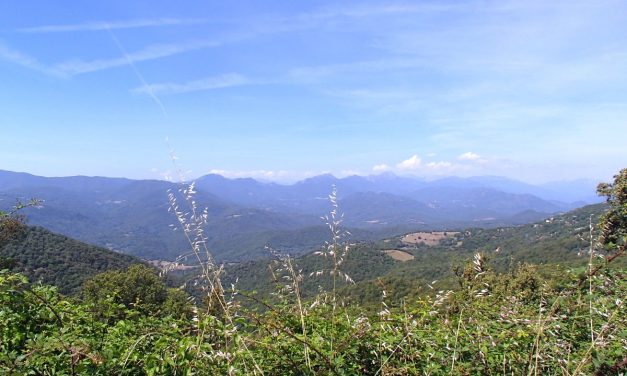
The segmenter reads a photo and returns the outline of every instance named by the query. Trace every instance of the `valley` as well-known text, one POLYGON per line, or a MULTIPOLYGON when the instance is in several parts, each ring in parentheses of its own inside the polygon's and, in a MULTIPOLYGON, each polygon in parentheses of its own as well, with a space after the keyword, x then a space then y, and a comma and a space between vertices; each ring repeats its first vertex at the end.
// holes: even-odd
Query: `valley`
MULTIPOLYGON (((313 254, 332 238, 329 229, 319 217, 330 209, 327 184, 337 184, 339 209, 343 214, 341 225, 349 234, 344 240, 352 244, 345 266, 347 274, 363 289, 372 289, 377 280, 391 280, 405 288, 390 293, 397 299, 404 298, 408 286, 426 285, 429 280, 446 280, 452 278, 454 267, 475 252, 486 252, 497 270, 504 272, 521 262, 538 264, 559 262, 565 265, 582 265, 586 244, 577 239, 585 237, 586 221, 601 214, 604 205, 593 205, 559 214, 559 209, 567 209, 569 204, 550 202, 529 194, 494 191, 495 181, 501 189, 534 191, 531 186, 504 179, 489 178, 490 187, 481 186, 482 179, 447 179, 431 182, 408 179, 388 174, 365 178, 356 176, 342 179, 324 175, 287 186, 246 179, 229 179, 210 174, 198 180, 195 201, 208 209, 207 243, 216 261, 225 264, 225 279, 245 291, 253 290, 268 294, 272 289, 272 279, 267 268, 277 257, 265 248, 271 247, 284 257, 291 256, 305 274, 313 273, 325 263, 313 254), (499 204, 500 197, 507 197, 508 204, 499 204), (442 194, 451 194, 445 201, 442 194), (501 216, 487 220, 482 217, 501 216)), ((178 190, 180 185, 168 182, 89 177, 47 178, 5 171, 0 174, 0 204, 7 205, 12 198, 42 197, 43 206, 23 210, 31 224, 108 249, 83 247, 110 256, 128 254, 138 258, 126 258, 118 267, 134 262, 145 262, 169 273, 180 283, 188 283, 198 271, 196 257, 189 253, 189 246, 182 235, 171 228, 176 219, 169 212, 165 192, 178 190)), ((20 263, 27 275, 54 284, 56 279, 37 272, 45 264, 40 260, 33 264, 29 261, 20 263)), ((5 255, 10 258, 33 245, 26 240, 21 244, 6 247, 5 255)), ((303 293, 313 295, 318 287, 316 279, 304 282, 303 293)), ((101 268, 79 273, 78 283, 98 270, 114 267, 98 262, 101 268)), ((55 256, 42 256, 53 265, 66 265, 68 258, 56 260, 55 256)), ((56 240, 62 236, 50 233, 51 245, 44 248, 57 249, 56 240)), ((78 285, 60 285, 66 292, 75 291, 78 285)), ((47 230, 32 228, 29 232, 42 232, 47 230)), ((58 273, 49 268, 47 273, 58 273)), ((346 286, 347 292, 355 287, 346 286)))
MULTIPOLYGON (((208 244, 216 260, 231 262, 266 258, 265 246, 271 244, 294 256, 301 255, 323 244, 327 237, 324 224, 319 218, 330 210, 328 199, 332 184, 337 187, 340 210, 344 213, 343 224, 349 231, 353 241, 370 241, 414 231, 454 231, 468 227, 490 228, 528 223, 583 205, 590 192, 580 189, 578 195, 564 195, 576 201, 560 202, 550 199, 560 193, 506 179, 491 177, 426 181, 387 174, 367 177, 353 176, 340 179, 325 174, 289 185, 261 182, 251 179, 228 179, 218 175, 207 175, 196 180, 198 206, 208 209, 208 244)), ((42 177, 0 170, 0 209, 10 207, 15 200, 35 197, 43 201, 42 207, 24 211, 31 223, 79 240, 142 258, 173 261, 186 252, 186 241, 172 232, 173 217, 168 211, 167 190, 177 192, 182 185, 165 181, 76 176, 55 178, 42 177)))

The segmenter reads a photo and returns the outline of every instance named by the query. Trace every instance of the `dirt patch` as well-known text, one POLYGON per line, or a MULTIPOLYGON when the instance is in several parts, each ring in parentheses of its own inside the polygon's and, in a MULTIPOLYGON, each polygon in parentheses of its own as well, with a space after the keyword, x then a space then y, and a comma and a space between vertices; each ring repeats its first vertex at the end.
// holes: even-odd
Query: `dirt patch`
POLYGON ((414 256, 406 252, 398 250, 387 250, 383 252, 385 253, 389 256, 395 260, 403 262, 413 260, 414 256))
POLYGON ((452 237, 458 234, 459 232, 435 232, 420 232, 408 234, 402 237, 401 241, 407 244, 418 244, 422 243, 428 246, 432 246, 439 245, 440 241, 448 237, 452 237))
POLYGON ((186 270, 192 269, 196 267, 197 266, 186 265, 179 263, 172 262, 163 260, 147 260, 147 262, 151 265, 156 267, 162 270, 163 271, 186 270))

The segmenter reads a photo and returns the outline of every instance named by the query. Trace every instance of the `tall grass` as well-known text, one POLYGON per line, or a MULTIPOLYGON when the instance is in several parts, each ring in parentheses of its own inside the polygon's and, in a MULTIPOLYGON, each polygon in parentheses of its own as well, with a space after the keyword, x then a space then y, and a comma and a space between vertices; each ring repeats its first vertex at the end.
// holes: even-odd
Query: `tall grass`
MULTIPOLYGON (((202 228, 207 223, 207 212, 197 210, 193 183, 181 188, 179 195, 169 192, 170 206, 201 268, 200 278, 205 284, 205 311, 198 313, 198 320, 214 327, 224 327, 222 344, 211 347, 209 353, 196 353, 201 358, 224 359, 229 373, 271 374, 504 374, 540 375, 545 374, 584 375, 620 364, 620 354, 627 353, 627 335, 623 299, 627 289, 623 272, 606 275, 595 264, 598 254, 592 219, 590 220, 589 261, 584 278, 588 287, 583 294, 574 270, 571 276, 559 276, 560 286, 539 276, 534 266, 521 266, 505 276, 492 272, 484 253, 476 253, 460 277, 460 290, 435 291, 418 301, 392 308, 385 302, 386 292, 382 290, 381 309, 375 316, 359 313, 358 307, 345 306, 338 283, 355 283, 341 268, 351 253, 337 199, 337 190, 333 186, 329 195, 330 213, 322 217, 329 230, 329 241, 315 254, 325 260, 326 266, 304 276, 295 259, 269 248, 275 260, 272 272, 277 285, 277 301, 270 303, 232 287, 226 292, 220 279, 224 269, 213 260, 202 228), (306 279, 330 278, 332 288, 307 299, 303 298, 301 284, 306 279), (236 295, 263 305, 264 312, 242 310, 232 298, 236 295)), ((205 325, 197 334, 199 349, 208 329, 205 325)))

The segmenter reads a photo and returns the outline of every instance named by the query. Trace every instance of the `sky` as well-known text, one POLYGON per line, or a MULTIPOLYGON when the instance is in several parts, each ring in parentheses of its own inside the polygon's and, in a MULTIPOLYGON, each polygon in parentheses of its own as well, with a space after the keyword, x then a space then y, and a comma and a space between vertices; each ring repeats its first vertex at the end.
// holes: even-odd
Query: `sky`
POLYGON ((139 1, 23 1, 5 2, 0 16, 0 169, 22 171, 45 176, 92 175, 137 178, 169 178, 180 168, 189 179, 209 173, 287 182, 326 172, 340 176, 389 172, 420 177, 498 175, 535 183, 579 178, 607 180, 627 164, 627 1, 563 1, 504 0, 500 1, 202 1, 139 1))

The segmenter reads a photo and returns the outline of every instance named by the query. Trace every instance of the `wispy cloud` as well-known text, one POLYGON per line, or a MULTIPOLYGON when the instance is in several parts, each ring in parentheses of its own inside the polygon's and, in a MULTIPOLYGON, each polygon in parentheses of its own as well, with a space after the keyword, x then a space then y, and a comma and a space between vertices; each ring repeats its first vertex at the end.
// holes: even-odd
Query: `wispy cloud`
POLYGON ((69 75, 74 75, 98 71, 123 66, 128 64, 128 58, 135 62, 139 62, 169 57, 175 55, 197 50, 220 46, 222 42, 214 41, 194 41, 192 42, 177 44, 159 44, 148 46, 141 50, 133 52, 129 52, 126 56, 108 59, 99 59, 87 61, 79 60, 69 61, 56 65, 54 68, 69 75))
POLYGON ((394 70, 413 69, 433 65, 433 62, 428 62, 421 58, 413 57, 391 57, 387 58, 355 61, 344 63, 297 67, 289 70, 288 74, 290 78, 296 81, 305 83, 316 82, 327 78, 335 79, 338 75, 361 73, 365 73, 394 70))
POLYGON ((86 31, 101 31, 109 29, 111 30, 169 26, 201 24, 206 23, 207 19, 190 19, 168 18, 158 18, 154 19, 141 19, 121 21, 95 21, 75 24, 47 25, 21 28, 16 31, 26 33, 54 33, 63 32, 86 31))
MULTIPOLYGON (((107 28, 107 31, 117 46, 136 76, 139 80, 144 86, 148 86, 148 84, 130 56, 129 56, 124 47, 119 40, 115 35, 112 30, 107 28)), ((160 99, 152 90, 148 90, 148 93, 155 102, 159 107, 164 115, 168 115, 165 107, 160 99)))
POLYGON ((65 76, 64 72, 50 67, 42 63, 36 59, 21 52, 11 48, 5 45, 0 42, 0 59, 7 61, 11 63, 16 64, 29 69, 54 76, 65 76))
POLYGON ((419 4, 402 4, 387 4, 363 5, 340 8, 333 8, 316 13, 314 17, 326 19, 328 18, 343 17, 359 18, 368 17, 375 17, 379 18, 383 15, 404 15, 416 13, 428 13, 426 14, 454 11, 459 11, 470 6, 462 4, 427 3, 419 4))
POLYGON ((68 77, 76 75, 110 69, 128 65, 130 60, 134 63, 159 59, 198 50, 217 47, 223 44, 221 41, 192 41, 192 42, 173 44, 156 44, 148 46, 138 51, 125 53, 120 57, 106 59, 84 60, 77 59, 51 65, 43 63, 33 57, 5 45, 0 42, 0 59, 22 66, 29 69, 50 75, 60 77, 68 77))
POLYGON ((140 94, 155 94, 159 95, 164 94, 179 94, 191 92, 212 90, 230 87, 257 84, 262 81, 253 81, 242 75, 233 73, 227 74, 205 78, 184 83, 161 83, 144 85, 131 90, 133 93, 140 94))
MULTIPOLYGON (((403 160, 392 167, 385 164, 375 165, 372 169, 373 172, 378 173, 389 171, 402 175, 408 175, 413 176, 417 175, 428 176, 439 176, 460 173, 466 174, 479 173, 483 173, 483 164, 477 164, 458 163, 454 161, 443 160, 425 161, 415 154, 407 159, 403 160)), ((471 153, 470 157, 473 158, 477 154, 471 153)))

